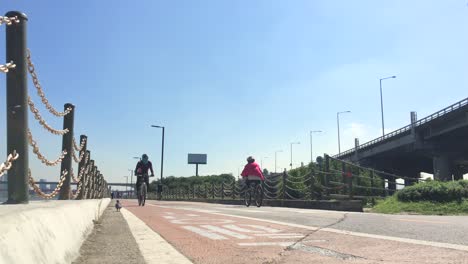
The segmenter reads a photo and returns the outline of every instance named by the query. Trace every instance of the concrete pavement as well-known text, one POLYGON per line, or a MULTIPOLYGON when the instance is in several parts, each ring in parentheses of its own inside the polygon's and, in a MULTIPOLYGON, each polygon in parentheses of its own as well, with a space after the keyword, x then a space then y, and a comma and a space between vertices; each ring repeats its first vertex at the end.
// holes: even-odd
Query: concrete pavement
POLYGON ((131 231, 137 241, 144 242, 139 247, 141 253, 147 263, 316 263, 468 263, 468 239, 465 235, 468 230, 468 216, 435 216, 389 215, 268 207, 252 207, 186 202, 170 202, 148 201, 146 207, 138 207, 134 200, 123 200, 125 210, 123 214, 129 223, 130 228, 137 226, 140 231, 131 231))

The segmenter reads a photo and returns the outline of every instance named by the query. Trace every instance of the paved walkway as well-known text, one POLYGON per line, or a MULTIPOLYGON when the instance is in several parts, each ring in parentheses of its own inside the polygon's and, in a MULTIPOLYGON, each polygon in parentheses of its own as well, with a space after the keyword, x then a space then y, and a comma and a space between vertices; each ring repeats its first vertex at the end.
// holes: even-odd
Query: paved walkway
POLYGON ((72 263, 79 264, 88 264, 117 263, 135 264, 146 263, 132 234, 128 225, 121 212, 116 212, 114 205, 114 201, 111 201, 98 223, 95 223, 95 227, 92 233, 83 244, 80 250, 80 257, 72 263))
POLYGON ((128 211, 125 207, 129 209, 133 208, 145 211, 146 207, 140 207, 136 205, 136 201, 127 201, 123 202, 123 207, 119 213, 114 209, 115 201, 114 199, 106 209, 99 222, 95 224, 93 232, 83 244, 80 250, 80 257, 72 263, 77 264, 102 264, 113 263, 138 264, 142 263, 153 264, 191 264, 193 263, 176 250, 170 244, 134 215, 128 211))

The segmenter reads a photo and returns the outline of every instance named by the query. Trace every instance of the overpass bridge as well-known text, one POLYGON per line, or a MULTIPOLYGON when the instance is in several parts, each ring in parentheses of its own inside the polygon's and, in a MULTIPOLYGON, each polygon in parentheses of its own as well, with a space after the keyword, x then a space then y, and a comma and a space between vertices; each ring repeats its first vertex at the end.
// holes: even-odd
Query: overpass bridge
MULTIPOLYGON (((433 174, 435 179, 445 180, 456 179, 462 179, 464 174, 468 173, 468 97, 422 119, 418 120, 415 112, 411 112, 411 124, 380 137, 360 145, 358 139, 355 139, 355 148, 353 148, 332 157, 400 175, 404 175, 413 178, 418 178, 421 171, 433 174)), ((405 184, 411 184, 413 180, 405 180, 405 184)), ((393 189, 396 186, 388 186, 393 189)))

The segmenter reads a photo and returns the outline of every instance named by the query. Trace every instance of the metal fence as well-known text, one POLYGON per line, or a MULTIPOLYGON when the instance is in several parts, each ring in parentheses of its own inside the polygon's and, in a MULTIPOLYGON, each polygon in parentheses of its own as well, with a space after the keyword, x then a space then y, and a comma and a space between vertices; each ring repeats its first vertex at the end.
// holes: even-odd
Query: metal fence
MULTIPOLYGON (((266 175, 265 181, 261 182, 264 192, 264 198, 274 200, 278 199, 283 200, 331 200, 335 199, 356 200, 356 199, 370 202, 374 202, 375 198, 379 198, 391 195, 395 192, 396 186, 405 184, 398 183, 396 179, 404 179, 411 184, 422 180, 423 179, 410 178, 368 168, 360 166, 325 155, 323 164, 313 164, 282 173, 266 175)), ((241 180, 225 182, 218 184, 206 184, 172 188, 164 187, 163 194, 163 199, 172 200, 213 199, 242 199, 245 189, 245 183, 241 180)))

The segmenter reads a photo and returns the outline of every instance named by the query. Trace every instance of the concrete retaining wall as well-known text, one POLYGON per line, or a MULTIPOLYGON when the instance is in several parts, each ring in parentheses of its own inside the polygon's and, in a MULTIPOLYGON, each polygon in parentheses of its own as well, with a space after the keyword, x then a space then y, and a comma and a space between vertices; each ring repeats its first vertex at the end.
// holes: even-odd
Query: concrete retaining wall
POLYGON ((70 263, 78 256, 80 247, 84 241, 91 232, 94 226, 93 220, 98 220, 111 200, 106 198, 104 199, 98 199, 74 201, 35 201, 25 205, 0 205, 0 263, 42 263, 46 264, 55 263, 70 263))
MULTIPOLYGON (((264 200, 263 203, 264 206, 282 207, 299 208, 314 209, 331 210, 344 211, 363 212, 362 201, 358 200, 331 200, 333 201, 327 200, 264 200)), ((245 204, 243 200, 235 200, 231 199, 227 200, 215 199, 192 199, 188 200, 168 199, 163 199, 166 201, 189 201, 196 202, 217 203, 222 204, 241 205, 245 204)), ((255 206, 254 204, 250 206, 255 206)))

